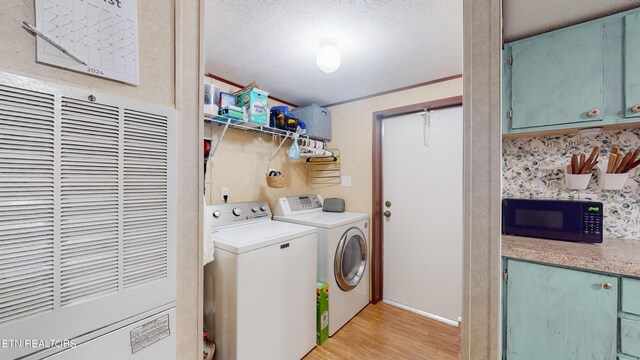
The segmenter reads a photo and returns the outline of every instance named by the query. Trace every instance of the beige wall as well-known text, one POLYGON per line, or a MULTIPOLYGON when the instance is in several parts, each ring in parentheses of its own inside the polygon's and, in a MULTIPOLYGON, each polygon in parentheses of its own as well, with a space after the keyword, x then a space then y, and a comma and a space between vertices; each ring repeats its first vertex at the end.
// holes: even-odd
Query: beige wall
POLYGON ((138 0, 140 71, 140 85, 136 87, 113 81, 36 63, 35 36, 22 28, 21 21, 26 20, 35 25, 34 0, 10 0, 2 2, 2 10, 0 14, 0 70, 42 79, 61 81, 73 86, 82 87, 120 96, 133 98, 144 101, 168 105, 175 105, 174 32, 175 0, 138 0))
MULTIPOLYGON (((338 185, 316 185, 308 184, 305 162, 288 160, 286 152, 292 141, 287 141, 270 166, 281 170, 287 178, 285 189, 274 189, 267 187, 265 177, 269 156, 279 143, 279 138, 274 140, 271 136, 236 130, 228 130, 211 166, 210 162, 207 167, 206 196, 209 204, 221 203, 220 194, 220 187, 228 187, 230 194, 229 202, 246 201, 265 198, 273 209, 278 198, 284 196, 307 193, 318 193, 326 197, 342 197, 346 200, 347 211, 360 212, 371 214, 372 200, 372 114, 376 111, 455 96, 462 96, 462 78, 451 80, 335 106, 329 108, 332 119, 332 140, 328 147, 340 149, 342 175, 352 176, 352 187, 345 187, 338 185)), ((213 138, 215 145, 223 127, 205 125, 205 136, 213 138)), ((214 84, 227 92, 236 92, 238 88, 205 76, 205 82, 214 84)), ((270 99, 269 106, 283 105, 270 99)))
MULTIPOLYGON (((203 1, 175 0, 176 10, 174 25, 176 32, 175 36, 176 82, 175 86, 176 106, 180 123, 178 138, 179 176, 178 180, 179 218, 179 231, 177 249, 177 323, 176 327, 177 339, 177 359, 202 359, 203 302, 203 224, 204 214, 202 192, 204 185, 202 164, 203 160, 203 147, 202 143, 203 129, 203 107, 202 109, 204 63, 203 58, 204 38, 204 5, 203 1)), ((150 3, 152 0, 142 0, 150 3)))
POLYGON ((201 356, 202 305, 201 300, 202 277, 199 206, 202 202, 201 191, 202 182, 197 172, 202 161, 198 156, 201 152, 202 118, 198 111, 201 97, 200 93, 203 69, 201 63, 201 2, 181 0, 138 0, 140 75, 140 85, 136 87, 46 65, 36 63, 35 37, 21 27, 23 19, 35 24, 34 0, 10 0, 3 1, 0 14, 0 71, 7 72, 50 81, 177 108, 178 130, 178 146, 180 169, 178 184, 179 188, 179 212, 181 216, 178 235, 177 284, 177 359, 195 359, 201 356))
MULTIPOLYGON (((266 134, 230 129, 224 137, 213 162, 207 165, 206 196, 209 205, 221 203, 220 188, 226 186, 229 190, 229 202, 233 202, 257 200, 267 200, 273 210, 279 197, 307 193, 307 180, 305 163, 303 159, 297 161, 289 160, 286 154, 292 140, 287 140, 271 163, 271 167, 281 171, 286 178, 286 186, 281 189, 268 188, 265 178, 268 169, 269 157, 280 143, 281 138, 266 134)), ((213 138, 214 147, 222 131, 222 126, 205 125, 205 136, 213 138)), ((231 85, 206 77, 204 82, 213 84, 219 87, 223 91, 232 93, 240 89, 231 85)), ((271 99, 268 106, 285 105, 271 99)))
POLYGON ((464 179, 464 207, 463 259, 464 265, 463 308, 461 333, 462 349, 462 360, 496 360, 500 358, 501 340, 501 237, 501 133, 501 60, 502 36, 501 17, 502 0, 463 0, 464 23, 464 179))
POLYGON ((347 211, 367 213, 371 216, 372 202, 372 136, 373 122, 372 117, 374 112, 387 109, 461 95, 463 83, 461 78, 455 79, 411 89, 330 107, 332 122, 332 140, 329 146, 340 149, 342 176, 352 176, 352 187, 335 186, 325 187, 310 184, 309 191, 319 193, 325 197, 340 197, 345 199, 347 211))

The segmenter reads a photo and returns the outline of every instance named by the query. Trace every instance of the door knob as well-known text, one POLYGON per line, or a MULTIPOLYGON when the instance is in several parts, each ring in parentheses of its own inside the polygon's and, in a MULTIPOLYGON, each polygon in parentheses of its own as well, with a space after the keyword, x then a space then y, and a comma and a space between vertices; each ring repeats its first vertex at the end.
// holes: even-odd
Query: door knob
POLYGON ((392 204, 390 201, 386 201, 385 204, 385 206, 389 208, 390 206, 391 208, 392 204))
POLYGON ((589 118, 590 116, 591 118, 599 116, 601 112, 598 108, 594 108, 590 110, 589 110, 587 114, 589 118))
POLYGON ((390 211, 386 211, 382 214, 386 217, 389 218, 391 216, 391 212, 390 211))
POLYGON ((640 104, 638 104, 634 105, 631 109, 631 110, 633 113, 637 113, 640 112, 640 104))
POLYGON ((601 285, 603 289, 604 289, 608 290, 613 288, 612 284, 607 282, 603 282, 601 285))

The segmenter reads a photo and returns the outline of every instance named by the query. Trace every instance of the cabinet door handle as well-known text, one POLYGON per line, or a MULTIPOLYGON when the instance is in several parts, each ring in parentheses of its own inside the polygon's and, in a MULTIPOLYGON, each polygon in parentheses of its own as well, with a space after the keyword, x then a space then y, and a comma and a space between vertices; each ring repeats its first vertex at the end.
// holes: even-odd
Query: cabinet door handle
POLYGON ((587 112, 588 116, 592 118, 597 116, 601 114, 600 109, 596 108, 593 108, 587 112))
POLYGON ((612 284, 607 282, 603 282, 601 285, 603 289, 608 290, 612 289, 613 287, 613 285, 612 284))
POLYGON ((632 106, 631 111, 634 113, 639 113, 640 111, 640 104, 635 104, 637 105, 632 106))

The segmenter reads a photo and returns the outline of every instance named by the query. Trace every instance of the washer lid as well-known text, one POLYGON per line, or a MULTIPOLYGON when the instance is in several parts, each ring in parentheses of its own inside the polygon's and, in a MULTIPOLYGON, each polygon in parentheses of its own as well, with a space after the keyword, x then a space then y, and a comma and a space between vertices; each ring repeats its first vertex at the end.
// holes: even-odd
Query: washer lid
POLYGON ((333 228, 362 220, 366 220, 369 218, 369 214, 342 212, 344 213, 324 212, 313 212, 315 213, 310 213, 298 215, 284 216, 274 216, 273 219, 276 220, 324 228, 333 228))
POLYGON ((238 226, 212 231, 212 236, 215 248, 238 254, 298 238, 304 236, 316 233, 316 229, 312 227, 273 221, 264 222, 238 226))

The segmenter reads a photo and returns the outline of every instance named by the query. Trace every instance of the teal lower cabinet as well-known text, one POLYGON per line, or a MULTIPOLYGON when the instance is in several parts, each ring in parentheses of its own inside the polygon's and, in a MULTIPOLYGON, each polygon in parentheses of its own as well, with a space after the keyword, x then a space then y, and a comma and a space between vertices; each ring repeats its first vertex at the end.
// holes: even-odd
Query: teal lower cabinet
POLYGON ((638 360, 638 358, 630 356, 625 355, 623 354, 619 354, 617 358, 617 360, 638 360))
POLYGON ((626 278, 622 278, 622 289, 621 310, 626 313, 640 316, 640 280, 626 278))
POLYGON ((574 270, 509 259, 506 259, 505 303, 504 352, 507 360, 557 360, 616 359, 618 352, 618 321, 619 277, 574 270))
POLYGON ((636 360, 640 359, 640 280, 627 278, 622 278, 621 300, 620 325, 619 342, 621 355, 619 357, 620 360, 636 360))
POLYGON ((620 350, 622 353, 638 357, 640 357, 640 321, 636 321, 622 318, 624 319, 620 319, 620 350))

